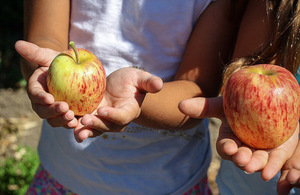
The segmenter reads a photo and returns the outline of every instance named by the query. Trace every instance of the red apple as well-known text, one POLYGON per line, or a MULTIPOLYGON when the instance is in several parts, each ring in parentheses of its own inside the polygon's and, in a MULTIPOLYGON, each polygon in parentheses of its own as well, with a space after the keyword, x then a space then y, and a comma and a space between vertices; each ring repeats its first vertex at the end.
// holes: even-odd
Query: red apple
POLYGON ((105 90, 106 84, 106 76, 105 71, 101 63, 96 56, 87 50, 83 49, 76 49, 73 41, 69 44, 71 48, 65 52, 61 53, 55 57, 50 66, 48 72, 47 80, 47 84, 49 92, 53 95, 56 101, 63 101, 67 102, 71 110, 74 111, 75 115, 80 116, 91 113, 98 107, 103 98, 105 90))
POLYGON ((244 144, 257 149, 269 149, 277 147, 286 141, 294 132, 297 126, 300 114, 300 88, 298 83, 294 76, 286 69, 276 65, 260 64, 241 69, 234 73, 225 84, 223 94, 223 101, 224 111, 229 124, 235 134, 244 144))

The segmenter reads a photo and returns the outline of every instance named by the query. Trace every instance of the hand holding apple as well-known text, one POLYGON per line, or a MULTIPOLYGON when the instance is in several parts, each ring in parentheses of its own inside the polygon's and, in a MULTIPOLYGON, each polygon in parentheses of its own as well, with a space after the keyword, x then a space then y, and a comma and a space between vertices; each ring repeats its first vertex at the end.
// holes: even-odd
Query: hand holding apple
POLYGON ((278 147, 270 150, 265 150, 255 149, 248 146, 244 144, 235 136, 230 127, 224 113, 223 106, 223 97, 207 98, 199 97, 185 100, 179 103, 179 107, 180 111, 189 116, 196 118, 207 118, 214 117, 219 118, 222 122, 220 127, 218 139, 216 145, 217 150, 219 154, 223 159, 232 161, 241 169, 249 173, 252 173, 257 171, 261 171, 262 178, 265 180, 269 180, 275 176, 280 170, 284 164, 293 154, 295 150, 298 141, 299 129, 299 125, 296 129, 293 134, 288 140, 278 147))
POLYGON ((163 83, 161 79, 150 74, 144 71, 132 68, 124 68, 116 71, 108 77, 108 88, 102 101, 98 106, 99 108, 91 114, 88 114, 82 117, 76 118, 74 116, 74 112, 70 110, 67 102, 55 101, 53 96, 45 90, 47 87, 46 81, 48 70, 48 68, 53 60, 59 53, 59 52, 50 49, 38 47, 37 45, 24 41, 18 41, 16 44, 16 49, 24 58, 33 63, 40 65, 31 76, 28 82, 28 94, 34 110, 41 118, 45 118, 50 125, 54 127, 63 126, 67 128, 75 128, 75 137, 79 142, 89 137, 93 137, 101 134, 107 131, 120 131, 132 120, 137 117, 140 111, 140 105, 147 92, 156 93, 162 88, 163 83), (82 123, 78 123, 79 119, 82 123))
POLYGON ((300 114, 300 88, 296 79, 289 71, 282 67, 274 65, 265 65, 256 65, 247 67, 237 71, 229 78, 224 87, 223 95, 224 107, 224 111, 227 119, 235 135, 244 143, 256 149, 268 149, 277 147, 286 141, 294 132, 297 126, 300 114))
POLYGON ((78 121, 74 116, 74 112, 70 110, 68 104, 65 102, 61 102, 55 101, 53 96, 45 90, 47 87, 46 80, 47 76, 48 68, 53 60, 59 53, 59 52, 46 48, 42 48, 32 43, 24 41, 17 41, 15 45, 16 50, 26 61, 24 60, 22 65, 25 72, 28 76, 27 88, 27 92, 32 105, 33 109, 40 118, 46 119, 49 124, 54 127, 63 126, 66 128, 73 128, 78 125, 78 121), (31 74, 30 68, 34 72, 31 74), (35 69, 38 64, 40 66, 35 69))
POLYGON ((74 130, 75 137, 78 142, 81 142, 89 137, 95 137, 100 135, 104 132, 120 132, 131 122, 139 116, 141 112, 141 106, 146 95, 146 93, 156 93, 160 91, 163 85, 162 80, 158 77, 154 76, 147 72, 133 68, 121 68, 110 74, 107 78, 107 85, 105 95, 101 105, 94 114, 90 114, 84 115, 80 121, 80 123, 74 130))
POLYGON ((48 71, 47 84, 49 92, 53 95, 56 101, 64 101, 69 105, 70 109, 74 111, 75 115, 80 116, 92 113, 98 106, 102 100, 105 91, 106 83, 106 78, 105 71, 101 63, 97 58, 97 57, 90 52, 84 49, 76 49, 73 41, 69 43, 71 48, 67 51, 56 56, 50 66, 48 71))

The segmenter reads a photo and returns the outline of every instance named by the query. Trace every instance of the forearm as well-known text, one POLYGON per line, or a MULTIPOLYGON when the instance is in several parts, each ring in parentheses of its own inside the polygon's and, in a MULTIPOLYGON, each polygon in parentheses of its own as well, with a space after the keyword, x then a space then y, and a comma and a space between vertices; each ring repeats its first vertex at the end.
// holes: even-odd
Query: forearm
MULTIPOLYGON (((25 0, 24 3, 24 39, 37 45, 41 47, 48 48, 58 51, 62 51, 67 49, 68 37, 69 23, 70 1, 68 0, 25 0)), ((21 68, 24 76, 27 81, 32 73, 39 66, 24 59, 21 64, 21 68)))
POLYGON ((181 64, 175 76, 175 81, 165 84, 161 92, 154 94, 147 94, 142 106, 142 111, 140 116, 137 121, 138 123, 152 127, 170 129, 187 129, 197 124, 202 120, 191 118, 181 113, 178 108, 178 105, 181 100, 202 96, 207 97, 214 97, 218 95, 222 80, 222 73, 224 69, 224 64, 230 59, 232 50, 235 40, 236 27, 230 19, 228 14, 230 9, 230 1, 226 0, 220 0, 210 4, 203 14, 200 16, 188 42, 181 64))
POLYGON ((147 94, 142 106, 141 116, 134 122, 154 128, 161 128, 173 130, 176 129, 188 129, 198 124, 201 120, 188 117, 180 112, 177 106, 181 100, 202 96, 207 97, 214 97, 218 95, 222 80, 222 73, 224 69, 224 63, 230 59, 232 50, 235 40, 236 27, 228 17, 230 1, 223 0, 212 3, 199 18, 189 40, 180 66, 176 74, 173 82, 165 83, 163 88, 159 93, 153 94, 147 94))
POLYGON ((181 80, 176 81, 164 83, 163 89, 160 92, 153 94, 148 93, 145 98, 142 105, 142 110, 140 115, 134 122, 148 127, 155 128, 172 130, 185 129, 189 129, 197 124, 202 120, 191 118, 183 114, 179 111, 178 106, 179 102, 185 99, 201 96, 202 92, 199 86, 195 83, 191 81, 181 80))

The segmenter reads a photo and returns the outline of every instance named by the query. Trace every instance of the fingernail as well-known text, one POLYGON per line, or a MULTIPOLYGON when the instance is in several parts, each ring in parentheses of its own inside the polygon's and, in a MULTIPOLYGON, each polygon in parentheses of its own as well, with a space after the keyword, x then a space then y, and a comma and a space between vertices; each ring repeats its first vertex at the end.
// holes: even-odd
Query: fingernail
POLYGON ((65 120, 69 120, 67 121, 71 120, 67 115, 66 113, 64 116, 65 120))
POLYGON ((66 111, 64 111, 62 106, 60 105, 59 104, 56 111, 59 113, 64 113, 66 111))
POLYGON ((73 123, 74 120, 70 121, 68 124, 67 122, 67 126, 71 128, 75 128, 75 125, 73 123))
POLYGON ((78 143, 82 143, 82 139, 81 141, 76 135, 75 139, 78 143))
POLYGON ((254 173, 250 173, 246 171, 243 172, 248 175, 252 174, 254 173))

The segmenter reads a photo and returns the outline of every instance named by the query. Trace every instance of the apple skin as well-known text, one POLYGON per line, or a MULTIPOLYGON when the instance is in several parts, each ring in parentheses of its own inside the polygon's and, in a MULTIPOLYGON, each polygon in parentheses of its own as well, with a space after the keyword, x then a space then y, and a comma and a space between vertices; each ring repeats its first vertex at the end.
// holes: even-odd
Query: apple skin
POLYGON ((276 65, 260 64, 247 67, 239 70, 232 75, 225 84, 223 92, 223 106, 226 117, 231 128, 235 135, 245 144, 256 149, 269 149, 277 147, 289 139, 294 132, 297 126, 300 114, 300 88, 298 83, 293 74, 286 69, 276 65))
POLYGON ((54 97, 55 101, 63 101, 68 103, 70 110, 72 110, 76 116, 81 116, 85 114, 89 114, 96 110, 102 100, 104 96, 106 84, 106 76, 105 71, 101 63, 96 56, 87 50, 81 48, 77 49, 78 60, 77 59, 74 49, 77 48, 70 49, 65 52, 61 53, 55 57, 50 66, 48 71, 47 80, 47 84, 48 90, 54 97))

